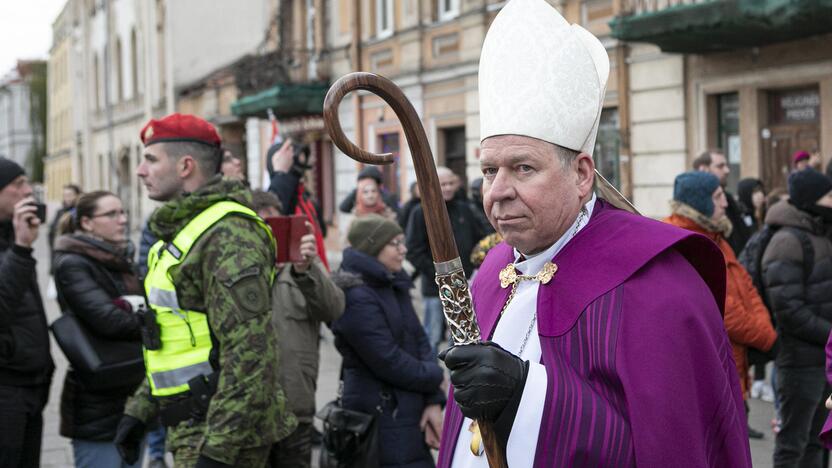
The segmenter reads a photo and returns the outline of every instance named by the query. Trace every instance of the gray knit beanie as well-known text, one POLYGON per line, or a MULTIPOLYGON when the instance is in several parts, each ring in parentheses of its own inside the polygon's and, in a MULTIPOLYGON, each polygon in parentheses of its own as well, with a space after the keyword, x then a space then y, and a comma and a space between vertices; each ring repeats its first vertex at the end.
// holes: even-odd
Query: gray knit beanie
POLYGON ((376 214, 368 214, 357 218, 352 222, 347 236, 350 244, 354 249, 364 253, 373 257, 377 256, 387 243, 397 236, 403 233, 402 229, 396 222, 376 214))

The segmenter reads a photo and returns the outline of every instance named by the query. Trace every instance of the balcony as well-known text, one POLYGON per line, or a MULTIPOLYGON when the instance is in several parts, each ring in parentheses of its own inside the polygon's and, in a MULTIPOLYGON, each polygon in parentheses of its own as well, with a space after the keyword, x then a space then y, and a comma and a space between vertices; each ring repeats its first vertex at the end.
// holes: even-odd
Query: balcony
POLYGON ((832 32, 832 0, 622 0, 622 13, 610 22, 613 37, 623 41, 653 43, 666 52, 683 53, 705 53, 760 46, 832 32))

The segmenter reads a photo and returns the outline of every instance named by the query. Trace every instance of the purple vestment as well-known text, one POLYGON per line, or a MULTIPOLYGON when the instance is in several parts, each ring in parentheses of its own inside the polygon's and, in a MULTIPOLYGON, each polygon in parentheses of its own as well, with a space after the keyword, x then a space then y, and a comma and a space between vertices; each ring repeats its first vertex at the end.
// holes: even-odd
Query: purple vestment
MULTIPOLYGON (((718 248, 709 240, 691 232, 616 209, 599 199, 589 223, 552 260, 559 267, 553 281, 540 287, 537 299, 538 332, 549 383, 535 458, 535 467, 628 467, 751 467, 745 413, 735 366, 721 316, 725 294, 724 262, 718 248)), ((472 286, 474 305, 483 336, 491 336, 510 289, 499 288, 498 271, 514 260, 512 249, 503 243, 490 251, 472 286)), ((453 399, 449 397, 439 458, 440 468, 450 467, 463 417, 453 399)), ((534 428, 513 428, 522 431, 534 428)))

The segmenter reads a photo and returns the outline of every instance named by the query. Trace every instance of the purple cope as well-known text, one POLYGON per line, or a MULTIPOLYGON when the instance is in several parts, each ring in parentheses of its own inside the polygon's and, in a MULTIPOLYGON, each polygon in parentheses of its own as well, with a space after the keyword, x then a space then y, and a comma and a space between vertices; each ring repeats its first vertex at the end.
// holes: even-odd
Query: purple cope
MULTIPOLYGON (((725 296, 725 265, 718 247, 701 235, 617 209, 599 198, 589 222, 552 260, 560 268, 551 283, 539 287, 537 301, 538 333, 548 378, 546 398, 535 457, 535 467, 752 467, 745 415, 736 369, 722 318, 725 296)), ((499 288, 498 272, 514 259, 512 248, 503 242, 490 251, 472 285, 473 302, 483 337, 491 336, 510 289, 499 288)), ((464 417, 453 400, 451 388, 447 406, 438 467, 450 467, 464 417)), ((533 428, 513 428, 512 436, 533 428)))

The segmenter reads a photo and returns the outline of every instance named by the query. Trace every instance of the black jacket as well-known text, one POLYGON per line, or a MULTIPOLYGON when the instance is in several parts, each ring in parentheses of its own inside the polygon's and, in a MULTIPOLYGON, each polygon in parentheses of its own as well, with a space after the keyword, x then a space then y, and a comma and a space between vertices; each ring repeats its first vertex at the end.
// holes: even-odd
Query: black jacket
MULTIPOLYGON (((56 241, 54 260, 55 280, 62 312, 78 317, 89 331, 110 339, 140 341, 140 326, 137 317, 114 302, 119 296, 142 294, 132 262, 106 243, 82 235, 60 236, 56 241)), ((119 388, 100 391, 92 391, 86 388, 77 374, 71 368, 66 376, 61 397, 61 407, 60 434, 70 438, 95 441, 111 441, 115 435, 115 430, 123 411, 125 402, 143 378, 143 374, 137 374, 134 380, 119 388)))
POLYGON ((50 346, 46 316, 37 282, 36 262, 30 249, 14 245, 14 237, 11 221, 0 223, 0 385, 20 386, 49 385, 54 368, 50 352, 50 346))
POLYGON ((444 402, 444 395, 440 389, 443 373, 431 351, 424 331, 413 308, 409 291, 412 285, 406 272, 391 273, 375 258, 349 248, 344 251, 341 269, 332 279, 345 290, 346 307, 343 315, 332 324, 336 346, 343 357, 343 405, 347 408, 375 414, 378 407, 383 408, 379 420, 379 432, 382 466, 418 468, 435 466, 418 425, 425 405, 444 402))
MULTIPOLYGON (((424 296, 433 297, 438 297, 438 288, 434 281, 435 271, 423 213, 423 204, 414 209, 407 224, 406 238, 407 242, 407 260, 422 274, 421 291, 424 296)), ((473 270, 470 258, 471 252, 478 242, 487 235, 485 228, 475 215, 469 202, 463 199, 454 199, 446 203, 454 236, 466 276, 470 276, 473 270)))
POLYGON ((732 228, 731 235, 726 239, 735 253, 739 254, 743 249, 753 233, 754 229, 746 223, 746 213, 741 204, 736 200, 732 194, 725 192, 727 204, 726 211, 726 215, 732 224, 732 228))
POLYGON ((798 209, 785 200, 773 206, 766 215, 765 224, 776 226, 792 226, 807 232, 812 243, 813 263, 807 280, 805 280, 803 249, 797 236, 785 230, 779 230, 773 236, 764 253, 762 263, 763 280, 770 305, 777 321, 777 330, 780 341, 780 349, 775 361, 781 367, 822 367, 826 364, 824 348, 832 328, 832 243, 827 234, 827 228, 814 216, 798 209))
MULTIPOLYGON (((271 176, 270 185, 268 190, 277 196, 281 203, 284 216, 294 214, 298 203, 298 189, 301 179, 301 175, 294 171, 288 172, 276 172, 271 176)), ((323 216, 322 210, 320 205, 307 190, 303 190, 303 196, 304 200, 310 201, 316 210, 318 224, 321 229, 321 235, 326 238, 327 230, 327 226, 323 216)))

